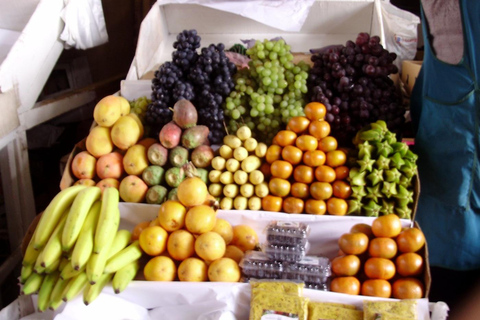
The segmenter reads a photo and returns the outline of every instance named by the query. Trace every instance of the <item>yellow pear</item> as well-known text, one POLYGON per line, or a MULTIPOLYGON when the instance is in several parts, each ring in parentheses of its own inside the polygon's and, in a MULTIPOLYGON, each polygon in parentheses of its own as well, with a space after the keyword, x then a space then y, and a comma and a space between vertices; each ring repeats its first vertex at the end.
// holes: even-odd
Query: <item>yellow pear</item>
POLYGON ((101 126, 97 126, 92 128, 88 135, 86 139, 86 148, 89 153, 95 157, 98 158, 103 155, 110 153, 114 148, 112 140, 110 134, 110 128, 101 126))
POLYGON ((93 116, 96 123, 101 126, 105 127, 109 127, 113 126, 116 121, 120 118, 122 110, 121 105, 121 101, 118 96, 108 95, 103 98, 98 102, 94 108, 93 116))
POLYGON ((133 117, 126 115, 127 116, 122 116, 116 121, 111 130, 111 137, 114 145, 122 150, 126 150, 130 147, 136 144, 139 140, 141 136, 141 131, 139 126, 137 122, 133 117))
POLYGON ((127 115, 129 114, 131 109, 130 102, 125 98, 121 96, 118 96, 120 104, 121 114, 121 116, 127 115))
POLYGON ((137 114, 133 113, 129 113, 126 115, 132 118, 136 121, 138 126, 139 126, 140 132, 140 140, 143 137, 144 133, 144 128, 143 124, 137 114))
POLYGON ((128 149, 123 158, 123 162, 124 168, 126 173, 130 175, 141 175, 144 169, 148 167, 149 163, 148 164, 147 150, 143 145, 137 144, 129 148, 128 149))

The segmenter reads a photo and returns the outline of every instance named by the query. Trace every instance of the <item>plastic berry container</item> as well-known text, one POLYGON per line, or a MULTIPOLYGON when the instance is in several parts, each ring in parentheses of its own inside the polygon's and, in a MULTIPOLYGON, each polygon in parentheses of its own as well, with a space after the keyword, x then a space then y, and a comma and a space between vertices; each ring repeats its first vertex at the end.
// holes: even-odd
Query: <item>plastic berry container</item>
POLYGON ((308 240, 308 236, 310 229, 308 225, 304 223, 300 222, 287 221, 272 221, 266 228, 266 239, 268 243, 273 244, 296 245, 305 246, 308 240))
POLYGON ((285 245, 273 244, 266 242, 262 247, 262 251, 266 253, 269 258, 273 260, 282 261, 292 263, 294 263, 301 260, 306 254, 308 243, 305 246, 301 245, 285 245))
POLYGON ((285 279, 304 281, 307 289, 308 288, 323 290, 328 290, 329 281, 332 274, 330 261, 327 257, 319 256, 305 256, 303 259, 293 264, 285 265, 283 275, 285 279))
POLYGON ((253 278, 256 279, 282 279, 282 275, 284 266, 283 266, 282 262, 271 259, 268 255, 263 252, 259 251, 247 251, 242 259, 239 264, 240 268, 241 267, 243 279, 246 281, 253 278))

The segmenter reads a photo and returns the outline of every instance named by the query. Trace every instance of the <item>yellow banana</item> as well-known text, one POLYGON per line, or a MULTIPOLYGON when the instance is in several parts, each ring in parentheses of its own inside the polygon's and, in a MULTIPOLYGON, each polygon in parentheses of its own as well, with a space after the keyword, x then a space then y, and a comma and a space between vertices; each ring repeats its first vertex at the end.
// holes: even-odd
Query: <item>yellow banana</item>
POLYGON ((33 245, 35 249, 40 249, 46 244, 61 217, 74 200, 77 194, 82 190, 86 188, 86 186, 80 185, 75 185, 60 191, 51 201, 43 213, 37 225, 33 245))
POLYGON ((78 193, 73 202, 69 211, 62 234, 62 250, 67 253, 74 245, 81 231, 87 216, 92 206, 101 196, 101 188, 94 186, 89 186, 78 193))
POLYGON ((33 272, 34 266, 33 264, 29 264, 27 265, 23 265, 21 268, 20 276, 19 278, 19 282, 22 284, 24 284, 28 278, 33 272))
POLYGON ((135 277, 139 269, 140 264, 137 259, 118 270, 114 275, 112 281, 112 286, 116 294, 118 294, 124 290, 127 286, 135 277))
POLYGON ((76 276, 80 273, 84 272, 86 268, 86 265, 82 266, 79 270, 75 270, 71 263, 68 263, 63 269, 60 274, 60 277, 65 280, 69 279, 76 276))
POLYGON ((60 277, 58 277, 54 287, 51 293, 50 298, 49 309, 54 310, 56 310, 63 302, 62 298, 64 297, 62 295, 65 288, 68 284, 70 280, 65 280, 60 277))
POLYGON ((45 267, 44 267, 41 265, 43 257, 43 249, 41 249, 38 256, 33 268, 33 271, 37 273, 43 273, 45 271, 45 267))
POLYGON ((95 233, 94 244, 94 253, 99 253, 107 242, 114 238, 119 226, 120 219, 120 215, 118 206, 119 202, 119 191, 115 188, 112 187, 104 189, 102 197, 100 213, 95 233))
POLYGON ((65 288, 62 295, 62 299, 66 302, 69 301, 75 297, 84 289, 88 282, 87 276, 85 272, 81 272, 76 276, 70 279, 67 286, 65 288))
POLYGON ((138 240, 135 241, 125 248, 113 256, 108 260, 104 269, 104 273, 113 273, 117 271, 132 262, 137 260, 141 257, 143 252, 141 248, 138 240))
POLYGON ((42 312, 44 311, 49 307, 51 294, 56 283, 59 277, 59 271, 55 271, 45 276, 44 280, 40 288, 38 293, 37 306, 38 311, 42 312))
POLYGON ((64 214, 57 225, 51 236, 45 245, 42 251, 40 262, 42 267, 47 268, 57 260, 61 260, 62 256, 62 252, 61 237, 67 216, 68 215, 64 214))
POLYGON ((83 295, 83 300, 85 305, 89 305, 91 303, 96 299, 103 289, 110 281, 113 276, 112 272, 107 274, 102 274, 99 279, 95 284, 88 283, 84 290, 83 295))
POLYGON ((79 236, 74 246, 72 251, 70 263, 74 269, 78 270, 85 266, 87 262, 93 251, 94 234, 100 212, 101 202, 97 200, 91 207, 83 225, 79 236))
POLYGON ((130 243, 131 237, 131 233, 129 230, 123 229, 122 230, 118 230, 116 234, 112 244, 109 251, 107 258, 108 259, 126 247, 130 243))
POLYGON ((34 239, 36 232, 35 230, 28 244, 23 257, 22 264, 24 266, 32 264, 34 264, 36 261, 40 252, 41 251, 34 248, 34 239))
POLYGON ((88 262, 87 261, 86 270, 89 282, 92 284, 96 283, 104 272, 105 267, 110 249, 114 239, 113 237, 108 239, 101 249, 100 253, 92 253, 88 262))
POLYGON ((63 258, 58 258, 60 259, 57 259, 47 267, 45 267, 44 272, 45 274, 49 274, 53 272, 58 270, 61 262, 63 258))
POLYGON ((59 268, 58 268, 61 273, 67 265, 68 264, 70 264, 70 262, 68 258, 67 257, 63 257, 60 262, 59 268))
POLYGON ((45 276, 46 275, 33 272, 26 280, 25 283, 22 287, 21 290, 21 294, 25 295, 29 295, 38 292, 45 276))

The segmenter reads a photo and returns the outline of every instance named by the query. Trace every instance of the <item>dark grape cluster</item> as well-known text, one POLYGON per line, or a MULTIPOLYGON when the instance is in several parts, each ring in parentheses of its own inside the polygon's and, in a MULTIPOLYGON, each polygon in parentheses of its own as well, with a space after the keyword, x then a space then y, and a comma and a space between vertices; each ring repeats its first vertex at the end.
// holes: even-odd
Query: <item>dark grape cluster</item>
POLYGON ((366 125, 380 119, 386 121, 389 129, 393 132, 400 133, 403 127, 405 110, 399 95, 389 75, 397 73, 399 69, 392 63, 396 58, 396 54, 383 48, 379 36, 371 36, 367 33, 359 33, 355 42, 348 40, 344 46, 331 46, 312 55, 311 59, 314 64, 309 73, 308 84, 310 101, 315 101, 323 103, 327 109, 326 120, 330 123, 332 135, 336 137, 340 144, 347 146, 351 144, 351 140, 357 131, 366 125))
POLYGON ((201 48, 200 53, 196 51, 201 47, 201 39, 195 30, 185 30, 178 35, 173 45, 172 61, 165 62, 155 73, 155 77, 152 81, 152 89, 151 104, 148 106, 145 119, 152 128, 152 134, 157 135, 161 128, 172 119, 172 113, 170 109, 176 101, 183 99, 189 100, 195 105, 199 117, 198 124, 207 125, 210 130, 209 139, 212 144, 220 144, 225 136, 224 119, 224 112, 221 106, 224 100, 230 93, 235 86, 232 77, 236 71, 235 63, 230 62, 224 51, 225 47, 221 43, 216 45, 212 44, 207 47, 201 48))

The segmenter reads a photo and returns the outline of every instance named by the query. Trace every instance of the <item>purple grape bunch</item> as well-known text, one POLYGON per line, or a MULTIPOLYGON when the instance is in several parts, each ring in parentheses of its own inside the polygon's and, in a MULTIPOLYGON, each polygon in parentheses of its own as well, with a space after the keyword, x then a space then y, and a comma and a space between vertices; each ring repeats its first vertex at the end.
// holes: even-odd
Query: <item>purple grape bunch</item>
POLYGON ((156 70, 152 82, 152 89, 151 102, 147 109, 145 119, 151 130, 151 135, 156 136, 164 125, 172 120, 172 113, 170 109, 176 101, 183 99, 190 100, 196 107, 198 114, 198 124, 207 125, 210 130, 209 139, 212 144, 220 144, 226 134, 224 126, 224 114, 221 104, 235 86, 232 77, 236 72, 236 67, 225 54, 225 47, 222 43, 214 44, 201 48, 200 52, 196 52, 201 46, 201 38, 195 30, 185 30, 178 35, 173 45, 175 51, 172 52, 172 61, 166 62, 156 70))
POLYGON ((371 36, 367 33, 363 32, 358 34, 355 42, 348 40, 345 45, 330 46, 322 50, 314 51, 311 59, 313 66, 310 70, 308 79, 309 99, 324 104, 327 110, 325 118, 331 125, 331 133, 343 146, 351 146, 353 137, 362 127, 377 120, 385 120, 390 131, 399 134, 403 131, 405 109, 402 103, 401 97, 389 75, 398 73, 398 68, 393 62, 397 57, 395 53, 384 49, 378 36, 371 36))

